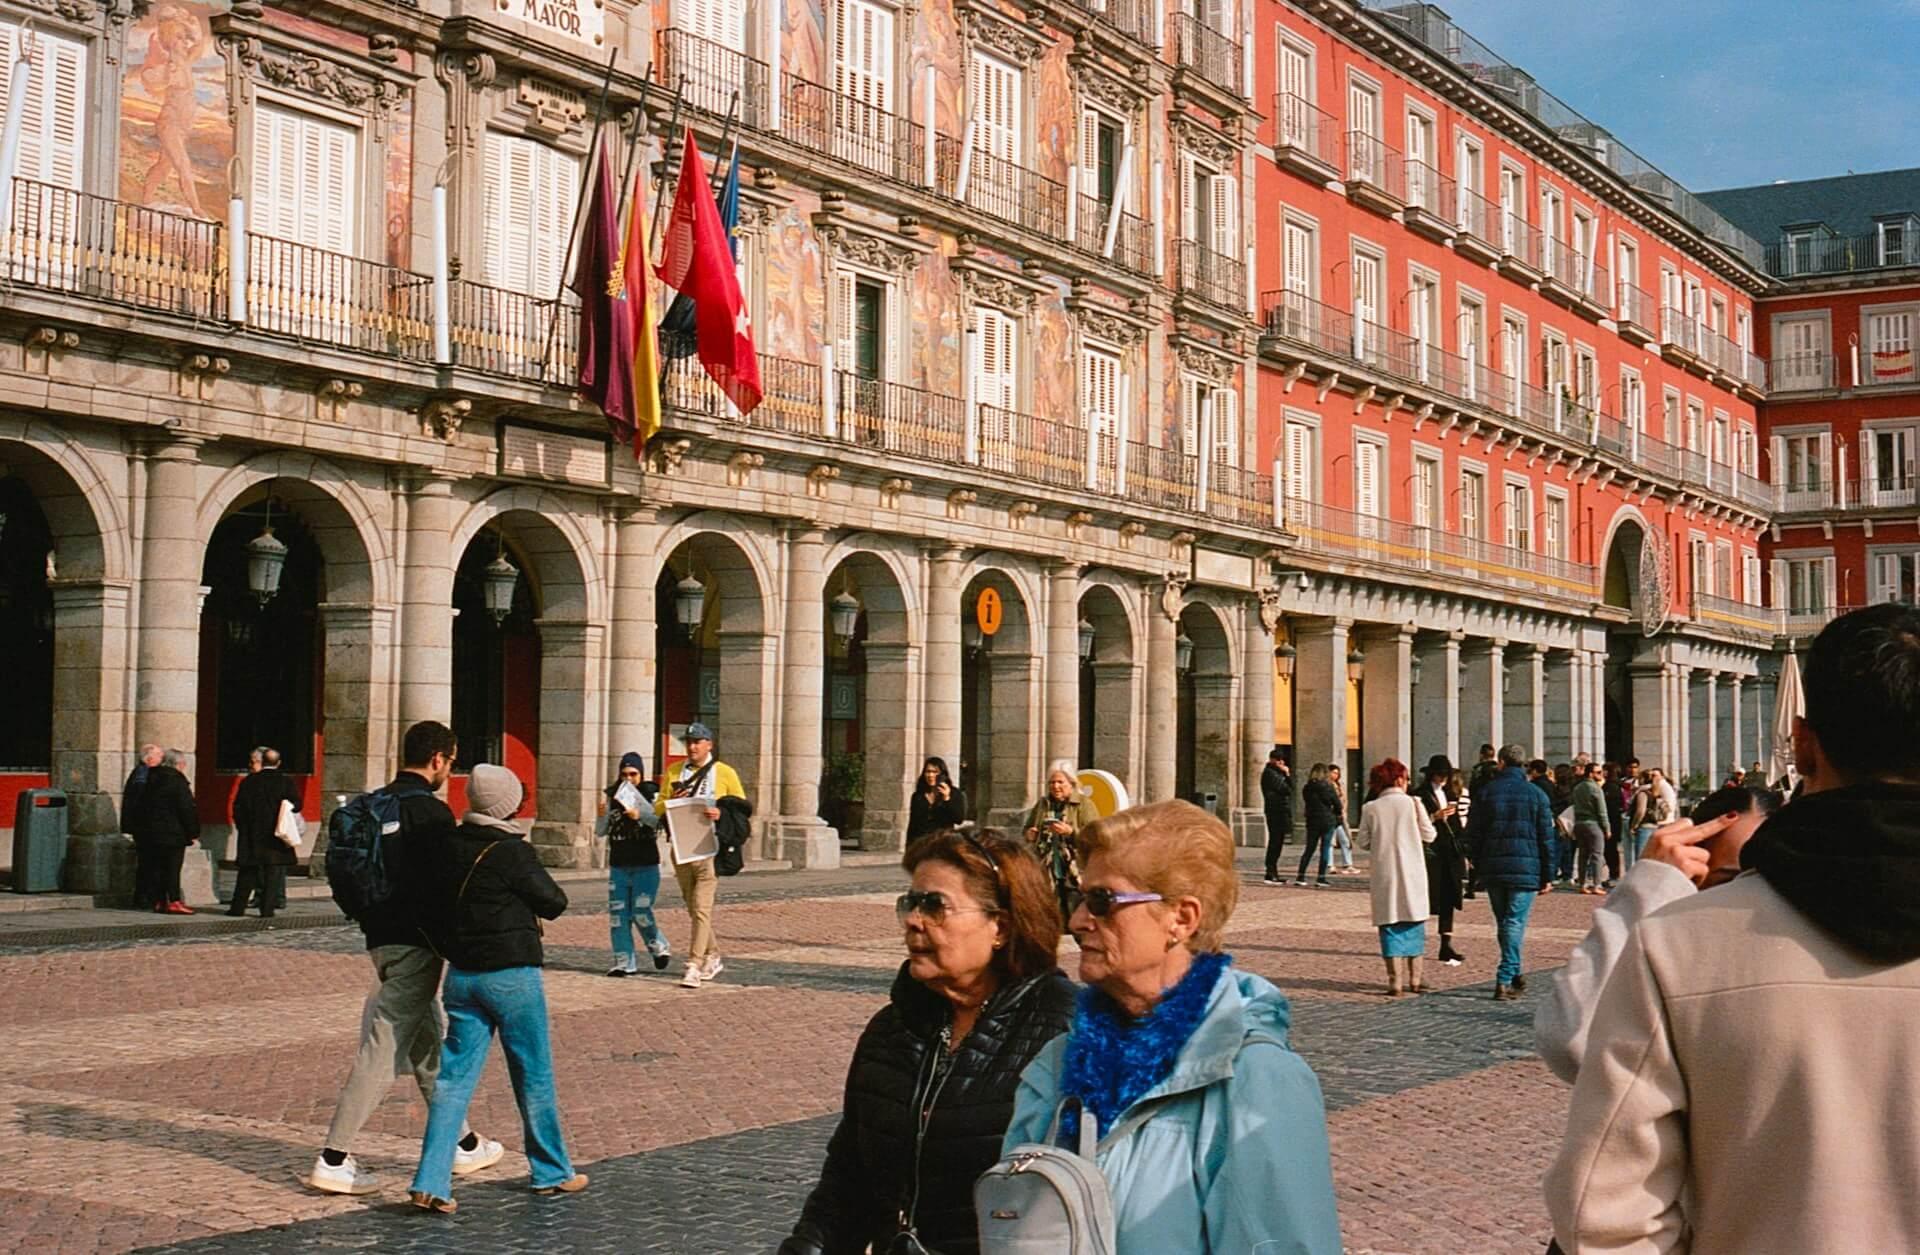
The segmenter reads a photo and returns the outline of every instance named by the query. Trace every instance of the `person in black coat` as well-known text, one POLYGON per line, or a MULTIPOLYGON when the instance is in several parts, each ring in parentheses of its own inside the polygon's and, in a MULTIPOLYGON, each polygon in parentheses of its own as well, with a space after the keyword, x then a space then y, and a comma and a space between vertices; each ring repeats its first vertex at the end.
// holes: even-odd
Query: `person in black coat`
POLYGON ((1458 818, 1457 799, 1448 793, 1447 785, 1454 769, 1445 754, 1435 754, 1425 767, 1418 797, 1434 823, 1436 839, 1424 846, 1429 892, 1429 910, 1438 917, 1439 942, 1438 961, 1449 966, 1459 966, 1464 959, 1452 946, 1453 913, 1462 907, 1462 884, 1466 871, 1464 853, 1464 829, 1458 818))
POLYGON ((958 827, 967 820, 967 797, 953 780, 943 759, 935 755, 926 759, 912 795, 906 837, 908 844, 941 828, 958 827))
POLYGON ((1267 835, 1264 882, 1271 885, 1283 884, 1279 870, 1279 860, 1284 846, 1292 831, 1294 802, 1291 770, 1282 746, 1274 745, 1261 775, 1260 784, 1267 835))
POLYGON ((1305 885, 1308 865, 1317 849, 1321 856, 1317 882, 1321 887, 1327 884, 1327 865, 1332 832, 1344 822, 1344 802, 1337 787, 1332 782, 1330 770, 1325 764, 1316 763, 1310 770, 1309 779, 1302 789, 1302 799, 1305 809, 1306 843, 1297 869, 1295 885, 1305 885))
POLYGON ((240 781, 230 809, 236 835, 235 860, 239 870, 227 915, 242 916, 257 889, 261 918, 272 918, 285 893, 286 869, 297 863, 296 851, 276 834, 282 802, 290 803, 297 814, 302 802, 300 786, 280 770, 281 753, 269 747, 259 747, 260 768, 240 781))
POLYGON ((134 837, 139 855, 138 866, 142 879, 136 886, 136 904, 146 904, 157 913, 189 915, 195 912, 184 903, 181 876, 185 849, 199 839, 199 818, 191 787, 183 771, 187 759, 183 750, 166 749, 158 766, 149 767, 144 784, 140 787, 128 825, 134 837))
POLYGON ((978 1177, 998 1160, 1022 1071, 1045 1044, 1071 1027, 1075 989, 1054 963, 1059 923, 1047 874, 1024 845, 992 829, 977 834, 939 831, 909 849, 902 864, 912 875, 912 888, 898 900, 909 958, 896 976, 888 1005, 872 1018, 858 1041, 846 1085, 842 1118, 830 1141, 821 1177, 779 1255, 850 1255, 894 1250, 905 1233, 938 1255, 971 1255, 979 1249, 971 1189, 978 1177))

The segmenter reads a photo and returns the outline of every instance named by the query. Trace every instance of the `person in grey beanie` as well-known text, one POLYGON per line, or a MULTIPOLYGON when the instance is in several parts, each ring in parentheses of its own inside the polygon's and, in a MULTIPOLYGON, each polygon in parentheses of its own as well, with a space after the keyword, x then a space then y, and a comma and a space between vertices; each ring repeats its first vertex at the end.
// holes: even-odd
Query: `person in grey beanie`
POLYGON ((543 977, 542 919, 556 919, 568 906, 566 895, 550 876, 512 818, 525 795, 520 780, 506 767, 483 763, 473 766, 467 789, 469 809, 432 859, 434 878, 426 893, 427 930, 448 963, 443 993, 448 1028, 410 1200, 423 1210, 452 1213, 451 1176, 458 1135, 496 1032, 508 1058, 511 1081, 522 1119, 531 1186, 536 1194, 575 1193, 585 1188, 589 1178, 574 1171, 561 1129, 554 1082, 543 977))

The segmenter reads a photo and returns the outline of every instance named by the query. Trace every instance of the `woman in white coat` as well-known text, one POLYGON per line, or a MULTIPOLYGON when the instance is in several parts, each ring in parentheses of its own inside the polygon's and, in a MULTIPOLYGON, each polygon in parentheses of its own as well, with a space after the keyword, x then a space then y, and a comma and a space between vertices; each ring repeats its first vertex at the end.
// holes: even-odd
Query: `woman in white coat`
POLYGON ((1422 805, 1406 791, 1410 776, 1407 765, 1390 758, 1372 768, 1368 779, 1371 798, 1363 808, 1359 832, 1364 846, 1372 851, 1371 903, 1373 923, 1378 927, 1388 975, 1387 996, 1397 997, 1405 990, 1423 994, 1422 967, 1427 919, 1430 914, 1429 887, 1423 846, 1436 840, 1436 830, 1422 805))

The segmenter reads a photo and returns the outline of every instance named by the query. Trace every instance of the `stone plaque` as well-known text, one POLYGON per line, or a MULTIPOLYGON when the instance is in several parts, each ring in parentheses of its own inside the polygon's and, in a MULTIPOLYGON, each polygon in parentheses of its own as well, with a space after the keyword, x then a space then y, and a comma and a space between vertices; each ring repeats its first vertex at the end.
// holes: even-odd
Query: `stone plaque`
POLYGON ((1193 577, 1195 583, 1249 590, 1254 586, 1254 563, 1251 557, 1196 547, 1193 552, 1193 577))
POLYGON ((540 428, 503 423, 499 429, 499 474, 504 477, 540 480, 606 488, 610 483, 609 446, 607 439, 558 432, 540 428))
POLYGON ((604 46, 605 0, 496 0, 497 11, 517 17, 539 28, 567 36, 595 48, 604 46))

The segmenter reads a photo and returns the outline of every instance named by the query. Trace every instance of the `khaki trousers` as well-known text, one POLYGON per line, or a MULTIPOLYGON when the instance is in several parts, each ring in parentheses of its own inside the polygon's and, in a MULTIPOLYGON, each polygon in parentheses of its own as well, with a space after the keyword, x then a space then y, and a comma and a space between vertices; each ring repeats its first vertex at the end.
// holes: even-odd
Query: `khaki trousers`
POLYGON ((439 1071, 441 1045, 446 1023, 439 996, 443 961, 428 948, 409 945, 385 945, 367 952, 380 982, 364 1003, 359 1051, 338 1100, 325 1147, 349 1152, 358 1133, 388 1093, 394 1079, 403 1073, 412 1073, 422 1099, 429 1108, 439 1071))
POLYGON ((691 916, 690 962, 703 962, 717 952, 711 920, 717 889, 717 875, 712 858, 686 863, 674 862, 674 875, 691 916))

